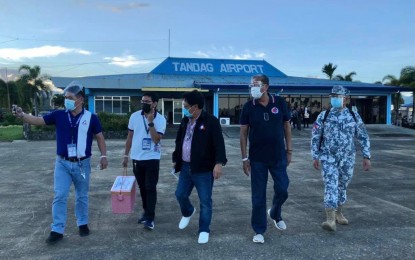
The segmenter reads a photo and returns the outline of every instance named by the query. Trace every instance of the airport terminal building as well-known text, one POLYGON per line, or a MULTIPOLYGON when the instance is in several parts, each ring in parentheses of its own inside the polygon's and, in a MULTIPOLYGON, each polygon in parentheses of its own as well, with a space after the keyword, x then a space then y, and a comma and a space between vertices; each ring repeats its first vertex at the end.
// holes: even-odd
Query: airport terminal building
POLYGON ((391 116, 392 94, 405 89, 403 88, 365 83, 288 76, 264 60, 201 59, 197 58, 178 58, 168 57, 149 73, 95 76, 77 78, 61 77, 51 77, 56 87, 63 88, 73 80, 79 81, 85 86, 88 97, 88 107, 91 112, 104 112, 120 114, 125 114, 137 110, 141 107, 140 102, 143 93, 150 91, 157 92, 159 97, 158 110, 166 117, 168 124, 179 124, 183 116, 182 111, 182 96, 184 92, 196 89, 202 92, 206 100, 205 110, 220 118, 223 125, 238 124, 240 111, 246 101, 250 98, 248 85, 252 76, 258 74, 266 74, 270 79, 269 92, 285 97, 291 108, 302 106, 311 109, 312 121, 320 111, 330 103, 328 96, 333 85, 342 85, 350 89, 351 103, 357 108, 365 123, 391 124, 391 116))

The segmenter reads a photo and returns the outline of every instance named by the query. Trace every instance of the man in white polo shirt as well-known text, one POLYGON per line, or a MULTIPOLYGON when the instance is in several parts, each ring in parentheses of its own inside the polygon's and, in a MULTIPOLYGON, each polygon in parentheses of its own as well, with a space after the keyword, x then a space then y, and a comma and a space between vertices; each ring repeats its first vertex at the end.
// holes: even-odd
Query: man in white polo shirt
POLYGON ((150 92, 144 93, 141 101, 142 109, 132 114, 129 120, 128 128, 129 130, 126 142, 123 166, 127 168, 129 156, 133 161, 133 171, 137 181, 140 191, 144 213, 139 219, 137 223, 144 224, 145 229, 152 230, 154 229, 155 208, 157 200, 157 192, 156 187, 158 182, 161 153, 161 140, 166 128, 166 120, 156 109, 158 101, 157 93, 150 92))

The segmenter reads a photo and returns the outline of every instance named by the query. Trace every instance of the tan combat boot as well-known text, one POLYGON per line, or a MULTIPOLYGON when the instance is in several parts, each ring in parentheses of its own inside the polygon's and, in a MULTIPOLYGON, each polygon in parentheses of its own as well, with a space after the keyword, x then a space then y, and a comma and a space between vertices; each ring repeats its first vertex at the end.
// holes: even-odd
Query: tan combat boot
POLYGON ((322 223, 322 228, 329 231, 336 231, 335 210, 336 211, 335 209, 327 208, 324 210, 326 211, 327 219, 326 221, 322 223))
POLYGON ((348 225, 349 222, 348 221, 343 215, 342 212, 342 207, 340 204, 337 209, 335 214, 335 218, 337 222, 338 223, 342 225, 348 225))

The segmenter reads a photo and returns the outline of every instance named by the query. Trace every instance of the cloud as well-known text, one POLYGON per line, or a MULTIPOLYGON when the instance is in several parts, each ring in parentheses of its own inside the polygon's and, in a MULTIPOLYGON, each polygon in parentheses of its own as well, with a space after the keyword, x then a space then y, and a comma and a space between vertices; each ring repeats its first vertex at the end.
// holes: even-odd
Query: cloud
POLYGON ((256 58, 262 58, 262 59, 266 57, 266 54, 263 52, 256 52, 254 53, 256 58))
POLYGON ((252 55, 248 53, 244 53, 242 54, 232 55, 232 54, 228 56, 232 59, 243 60, 251 59, 252 57, 252 55))
POLYGON ((110 4, 104 5, 98 5, 99 8, 109 10, 112 12, 117 13, 121 13, 121 12, 130 10, 137 9, 149 6, 149 4, 144 3, 132 2, 130 3, 129 3, 121 5, 108 5, 110 4))
POLYGON ((126 68, 127 67, 131 67, 137 65, 142 65, 147 64, 150 62, 148 61, 142 60, 138 60, 137 58, 132 55, 126 55, 128 56, 120 57, 105 57, 104 60, 108 60, 110 61, 109 64, 118 66, 126 68))
POLYGON ((192 53, 195 55, 199 57, 206 58, 210 58, 210 55, 207 53, 203 52, 199 50, 199 51, 192 53))
POLYGON ((241 60, 254 59, 264 59, 266 58, 266 54, 264 52, 258 51, 245 50, 241 53, 237 53, 237 52, 233 46, 229 46, 220 48, 218 48, 214 45, 211 45, 209 50, 199 50, 195 52, 192 52, 193 55, 203 58, 220 58, 237 59, 241 60))
POLYGON ((47 57, 54 57, 58 56, 62 54, 67 54, 72 53, 84 55, 91 55, 91 52, 85 50, 79 49, 67 48, 59 46, 54 46, 47 45, 39 47, 23 49, 11 48, 6 48, 0 49, 0 59, 11 61, 20 61, 26 59, 40 58, 47 57))
POLYGON ((247 59, 264 59, 266 56, 267 55, 263 52, 249 51, 251 50, 245 50, 243 53, 239 54, 231 54, 228 56, 232 59, 246 60, 247 59))

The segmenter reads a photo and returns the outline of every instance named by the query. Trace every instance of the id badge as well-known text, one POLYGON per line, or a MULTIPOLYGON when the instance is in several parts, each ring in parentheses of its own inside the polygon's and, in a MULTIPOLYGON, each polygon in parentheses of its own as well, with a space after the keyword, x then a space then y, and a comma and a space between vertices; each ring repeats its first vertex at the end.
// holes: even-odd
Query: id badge
POLYGON ((150 150, 151 148, 151 138, 143 138, 142 143, 142 150, 150 150))
POLYGON ((154 152, 160 153, 160 144, 159 143, 155 145, 154 148, 154 152))
POLYGON ((77 153, 76 144, 68 144, 67 147, 68 153, 68 157, 77 157, 77 153))

